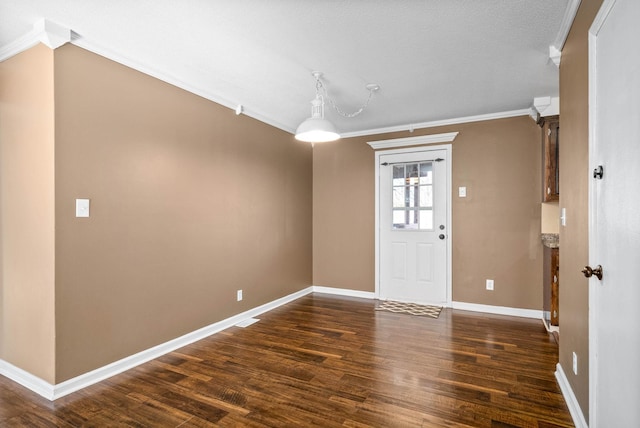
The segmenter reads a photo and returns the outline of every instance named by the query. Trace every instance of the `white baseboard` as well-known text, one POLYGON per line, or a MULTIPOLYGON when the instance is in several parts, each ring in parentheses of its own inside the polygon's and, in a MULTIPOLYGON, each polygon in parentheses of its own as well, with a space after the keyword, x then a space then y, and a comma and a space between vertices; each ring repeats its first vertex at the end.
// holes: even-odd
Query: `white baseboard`
POLYGON ((262 314, 313 292, 315 287, 307 287, 307 288, 210 325, 164 343, 135 354, 63 382, 59 384, 53 385, 7 362, 0 360, 0 374, 20 384, 47 399, 52 401, 79 390, 87 387, 170 352, 205 338, 213 334, 233 326, 242 321, 262 314))
POLYGON ((505 315, 529 318, 541 319, 543 315, 542 310, 536 310, 516 308, 470 303, 452 301, 452 308, 457 309, 478 312, 505 315))
POLYGON ((576 428, 588 428, 588 425, 578 402, 560 363, 557 363, 555 375, 571 415, 576 428))
POLYGON ((548 323, 548 318, 546 318, 547 314, 548 313, 545 313, 542 319, 543 325, 544 325, 546 330, 550 333, 557 332, 559 333, 559 326, 553 326, 548 323))
POLYGON ((337 288, 320 286, 313 286, 313 292, 345 296, 370 299, 375 299, 375 293, 355 290, 337 288))
POLYGON ((49 400, 54 400, 54 386, 48 382, 6 361, 0 359, 0 375, 6 377, 45 398, 49 400))
MULTIPOLYGON (((130 356, 58 384, 53 385, 5 361, 0 360, 0 374, 14 381, 47 399, 52 401, 79 390, 87 387, 137 366, 235 325, 245 320, 255 317, 313 292, 369 299, 375 299, 375 293, 362 291, 320 286, 311 286, 302 290, 244 312, 130 356)), ((543 315, 541 311, 457 302, 453 302, 453 308, 472 311, 533 318, 539 318, 543 315)), ((564 395, 565 392, 557 371, 556 373, 564 395)), ((568 388, 568 383, 558 364, 559 371, 562 375, 568 388)), ((579 416, 583 415, 574 397, 579 416)), ((576 419, 573 409, 571 415, 576 419)))

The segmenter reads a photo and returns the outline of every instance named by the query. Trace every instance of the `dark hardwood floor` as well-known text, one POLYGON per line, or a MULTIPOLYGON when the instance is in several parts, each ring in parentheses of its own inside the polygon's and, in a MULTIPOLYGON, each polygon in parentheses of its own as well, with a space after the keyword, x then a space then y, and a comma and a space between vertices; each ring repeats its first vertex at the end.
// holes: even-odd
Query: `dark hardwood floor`
POLYGON ((574 426, 554 377, 558 344, 546 332, 541 321, 444 309, 438 319, 374 311, 375 301, 315 294, 300 299, 261 316, 261 321, 246 328, 234 327, 52 403, 0 376, 0 426, 55 427, 203 427, 212 426, 235 427, 534 427, 545 428, 574 426))

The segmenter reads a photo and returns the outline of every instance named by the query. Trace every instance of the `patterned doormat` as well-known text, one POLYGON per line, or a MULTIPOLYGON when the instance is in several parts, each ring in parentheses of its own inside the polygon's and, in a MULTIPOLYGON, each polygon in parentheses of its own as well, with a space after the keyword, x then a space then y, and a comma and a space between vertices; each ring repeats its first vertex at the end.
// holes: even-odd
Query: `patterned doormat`
POLYGON ((411 303, 406 303, 391 301, 381 301, 375 309, 375 310, 406 314, 418 316, 425 316, 433 318, 438 318, 442 308, 438 306, 422 305, 411 303))

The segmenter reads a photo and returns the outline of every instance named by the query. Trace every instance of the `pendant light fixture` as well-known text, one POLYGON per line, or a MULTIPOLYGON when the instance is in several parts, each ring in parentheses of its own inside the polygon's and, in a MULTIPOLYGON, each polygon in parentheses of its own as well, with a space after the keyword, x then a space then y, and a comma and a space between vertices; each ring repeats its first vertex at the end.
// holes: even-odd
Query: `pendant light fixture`
POLYGON ((325 142, 334 141, 340 138, 340 136, 331 122, 324 118, 324 100, 322 95, 317 90, 316 96, 311 102, 311 117, 307 119, 298 126, 295 137, 297 140, 314 143, 319 142, 325 142))
POLYGON ((369 93, 368 98, 363 106, 357 111, 353 113, 346 113, 339 109, 329 96, 321 80, 322 73, 315 71, 312 74, 316 81, 316 96, 311 102, 311 117, 302 122, 298 127, 296 131, 295 138, 301 141, 313 143, 336 141, 341 137, 333 124, 324 117, 324 98, 326 97, 329 102, 336 111, 344 117, 354 117, 360 114, 368 105, 374 93, 379 89, 379 85, 375 84, 369 84, 365 86, 369 93))

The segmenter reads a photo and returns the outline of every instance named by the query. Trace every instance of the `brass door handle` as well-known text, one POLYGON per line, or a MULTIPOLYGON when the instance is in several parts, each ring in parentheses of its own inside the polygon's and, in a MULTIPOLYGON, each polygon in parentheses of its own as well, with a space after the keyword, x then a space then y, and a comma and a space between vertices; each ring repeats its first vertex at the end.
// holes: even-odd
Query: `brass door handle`
POLYGON ((592 268, 589 266, 585 266, 583 270, 581 271, 584 275, 585 277, 589 278, 594 275, 599 279, 597 280, 602 280, 603 274, 602 266, 600 265, 599 265, 594 268, 592 268))

